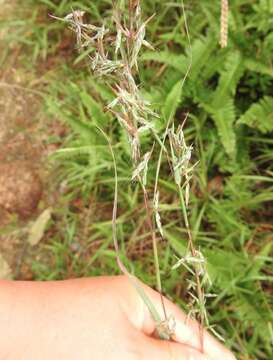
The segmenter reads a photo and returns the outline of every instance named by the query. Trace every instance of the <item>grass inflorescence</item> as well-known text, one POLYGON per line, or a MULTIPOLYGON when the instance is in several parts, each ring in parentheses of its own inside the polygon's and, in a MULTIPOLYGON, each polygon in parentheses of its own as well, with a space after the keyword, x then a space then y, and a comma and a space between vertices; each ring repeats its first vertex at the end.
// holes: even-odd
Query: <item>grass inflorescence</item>
MULTIPOLYGON (((76 36, 76 42, 78 51, 88 53, 89 65, 95 77, 107 85, 114 97, 112 101, 106 105, 106 110, 112 114, 112 121, 118 121, 126 134, 131 151, 131 157, 133 168, 131 180, 139 182, 147 215, 147 220, 153 245, 155 268, 158 292, 162 293, 161 271, 158 258, 157 233, 164 240, 164 235, 161 218, 159 212, 159 197, 158 184, 160 167, 158 170, 154 190, 154 200, 150 204, 150 195, 147 189, 147 180, 149 165, 155 145, 159 145, 159 167, 164 149, 164 156, 170 160, 171 170, 180 200, 181 211, 188 238, 187 252, 172 269, 184 264, 190 276, 188 290, 191 297, 191 310, 188 316, 195 316, 200 322, 200 339, 202 348, 202 329, 204 325, 210 327, 205 303, 206 297, 204 288, 207 283, 211 286, 206 268, 206 261, 200 250, 196 250, 188 218, 188 209, 190 194, 190 183, 195 164, 191 164, 193 146, 187 146, 183 130, 184 122, 176 130, 173 121, 174 111, 170 112, 166 121, 166 127, 159 130, 155 129, 154 119, 160 118, 159 114, 152 110, 151 105, 142 95, 140 86, 137 82, 139 70, 138 60, 143 47, 154 50, 152 45, 146 40, 146 27, 153 16, 143 22, 142 18, 140 1, 129 1, 128 6, 114 6, 111 28, 107 28, 105 24, 97 26, 85 22, 85 12, 80 10, 74 10, 62 19, 53 17, 67 23, 76 36), (141 133, 150 132, 153 147, 143 154, 141 142, 141 133)), ((118 201, 118 171, 110 140, 103 130, 101 130, 110 147, 115 169, 115 191, 113 211, 113 237, 119 268, 131 279, 130 274, 120 258, 120 251, 116 229, 116 221, 118 201)), ((162 296, 162 305, 165 316, 161 321, 158 315, 154 313, 154 308, 145 297, 145 302, 148 306, 154 319, 157 323, 161 338, 168 338, 172 337, 172 331, 168 325, 168 317, 162 296), (165 329, 162 333, 162 323, 166 324, 165 329)), ((182 4, 183 14, 187 35, 190 40, 183 3, 182 4)), ((178 94, 182 91, 183 84, 188 73, 179 85, 178 94)), ((142 290, 140 296, 145 296, 142 290)))

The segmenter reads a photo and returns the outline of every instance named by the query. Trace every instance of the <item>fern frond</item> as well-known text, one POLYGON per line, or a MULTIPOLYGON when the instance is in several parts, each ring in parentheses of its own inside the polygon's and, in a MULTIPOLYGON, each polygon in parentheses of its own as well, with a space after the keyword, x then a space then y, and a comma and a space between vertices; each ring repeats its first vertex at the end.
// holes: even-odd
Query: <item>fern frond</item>
POLYGON ((235 93, 237 85, 244 71, 242 57, 239 51, 230 53, 223 68, 220 72, 220 79, 217 88, 213 94, 211 104, 201 104, 210 114, 216 126, 223 145, 227 154, 231 157, 234 157, 236 145, 235 142, 235 133, 233 127, 235 120, 235 110, 233 98, 231 96, 235 93))
POLYGON ((193 42, 192 49, 192 67, 190 73, 190 77, 191 81, 193 81, 197 79, 200 74, 201 71, 206 65, 209 66, 209 61, 212 53, 215 48, 216 44, 216 40, 212 37, 207 36, 209 37, 205 38, 198 39, 193 42))
POLYGON ((268 64, 268 65, 261 62, 255 59, 250 59, 248 58, 244 60, 244 64, 247 69, 251 71, 259 73, 263 75, 268 75, 273 77, 273 67, 268 64))
POLYGON ((273 97, 266 96, 259 101, 259 102, 252 104, 248 110, 239 118, 237 124, 244 124, 252 128, 256 129, 265 134, 273 131, 273 97))
POLYGON ((213 106, 219 108, 225 104, 225 99, 226 95, 234 95, 236 90, 237 85, 244 71, 242 57, 239 51, 231 52, 228 56, 224 65, 223 70, 221 70, 219 83, 214 96, 213 102, 213 106))
POLYGON ((141 59, 145 61, 153 61, 168 65, 169 66, 179 71, 180 73, 185 74, 187 70, 189 64, 189 60, 186 56, 177 54, 169 51, 164 51, 156 52, 152 51, 154 52, 147 52, 142 55, 141 59))
POLYGON ((216 43, 215 39, 212 37, 208 37, 206 38, 202 37, 202 38, 195 40, 192 46, 192 49, 187 49, 187 56, 183 55, 176 54, 172 52, 168 51, 154 52, 147 52, 142 55, 142 60, 149 61, 154 61, 165 64, 177 70, 183 74, 185 74, 188 68, 190 59, 192 57, 192 65, 190 75, 190 80, 193 81, 199 76, 201 70, 208 64, 209 64, 209 60, 213 50, 215 49, 216 43), (192 50, 192 55, 190 53, 192 50))
POLYGON ((210 113, 213 120, 216 126, 222 143, 224 147, 226 152, 230 157, 234 157, 236 148, 236 139, 233 125, 236 117, 234 103, 232 97, 223 97, 220 101, 224 104, 220 107, 216 107, 208 105, 203 105, 204 108, 210 113))
POLYGON ((166 120, 170 119, 174 116, 182 97, 182 93, 183 79, 177 82, 173 87, 171 91, 168 95, 165 102, 164 106, 162 110, 164 117, 166 120))

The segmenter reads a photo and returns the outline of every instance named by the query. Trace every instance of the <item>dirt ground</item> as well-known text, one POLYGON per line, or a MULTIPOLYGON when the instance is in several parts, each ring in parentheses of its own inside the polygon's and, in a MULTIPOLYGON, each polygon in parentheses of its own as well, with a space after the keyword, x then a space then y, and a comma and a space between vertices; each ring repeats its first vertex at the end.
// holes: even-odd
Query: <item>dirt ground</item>
POLYGON ((40 119, 38 115, 40 110, 41 102, 35 95, 25 89, 25 83, 23 77, 19 75, 15 67, 11 66, 9 68, 5 68, 1 75, 0 82, 0 182, 0 253, 11 269, 13 276, 27 278, 29 275, 21 273, 22 258, 25 246, 24 241, 27 232, 26 228, 30 220, 32 220, 38 212, 39 205, 43 196, 43 178, 46 172, 44 167, 45 163, 45 149, 41 135, 41 128, 40 119))
MULTIPOLYGON (((46 190, 49 181, 47 159, 51 149, 47 142, 47 138, 50 134, 51 129, 47 125, 47 120, 43 112, 43 100, 37 88, 34 84, 35 75, 28 71, 21 59, 22 47, 19 45, 11 48, 0 69, 0 278, 31 279, 33 275, 31 269, 31 264, 34 259, 39 260, 40 255, 39 246, 30 250, 27 241, 30 227, 44 209, 49 206, 50 196, 46 190)), ((0 0, 1 10, 0 18, 7 18, 13 10, 14 1, 6 1, 0 0)), ((5 38, 5 31, 1 30, 0 37, 1 43, 5 38)))
MULTIPOLYGON (((29 237, 33 226, 47 209, 59 207, 75 206, 75 204, 62 203, 61 195, 64 190, 62 183, 58 183, 56 168, 52 169, 52 164, 49 160, 49 155, 56 151, 62 144, 68 129, 57 119, 51 119, 46 114, 44 106, 44 97, 48 85, 47 76, 63 62, 63 58, 69 59, 70 54, 74 51, 70 36, 65 37, 58 46, 56 53, 48 55, 46 59, 38 61, 36 65, 32 65, 22 44, 16 43, 11 45, 6 43, 6 30, 0 29, 0 42, 8 49, 7 56, 2 57, 0 49, 0 278, 33 279, 35 275, 32 269, 33 262, 48 264, 51 269, 52 261, 45 246, 50 240, 57 230, 54 228, 55 216, 53 211, 51 226, 46 227, 46 232, 35 246, 29 245, 29 237)), ((18 0, 0 0, 0 20, 17 19, 21 17, 13 11, 21 4, 18 0)), ((86 256, 90 256, 87 251, 86 256)))

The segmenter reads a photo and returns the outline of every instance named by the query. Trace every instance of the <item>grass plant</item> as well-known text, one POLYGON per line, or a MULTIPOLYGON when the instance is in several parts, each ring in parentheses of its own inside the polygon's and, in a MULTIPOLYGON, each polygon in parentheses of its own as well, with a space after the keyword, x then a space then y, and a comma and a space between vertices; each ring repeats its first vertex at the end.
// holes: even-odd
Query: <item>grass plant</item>
MULTIPOLYGON (((180 125, 187 119, 183 132, 186 143, 195 145, 190 164, 198 163, 191 175, 191 193, 187 215, 197 254, 201 247, 216 297, 205 297, 206 306, 211 322, 230 347, 243 359, 270 359, 272 355, 272 204, 273 198, 272 175, 272 133, 273 129, 272 106, 272 52, 273 10, 271 2, 261 0, 254 2, 234 0, 229 2, 227 47, 220 48, 219 43, 221 9, 220 0, 184 3, 191 40, 189 45, 181 1, 148 0, 142 3, 143 19, 148 19, 156 12, 156 16, 146 26, 147 37, 155 48, 140 52, 139 72, 134 69, 135 80, 142 97, 150 102, 150 110, 161 116, 148 118, 155 126, 140 134, 140 155, 138 163, 153 149, 149 162, 146 187, 157 238, 158 265, 163 286, 162 291, 186 309, 191 297, 187 289, 189 274, 194 268, 187 246, 188 232, 181 209, 178 187, 175 183, 172 169, 176 159, 172 157, 170 141, 174 137, 166 131, 168 119, 172 119, 168 128, 176 135, 180 125), (160 226, 165 237, 160 236, 160 226)), ((13 18, 2 21, 1 28, 17 29, 10 32, 6 49, 1 57, 2 67, 8 59, 7 53, 19 46, 23 49, 22 60, 38 80, 33 88, 43 92, 46 99, 45 108, 50 118, 63 122, 71 129, 64 140, 62 148, 53 157, 59 175, 62 192, 60 203, 56 205, 48 242, 44 247, 51 257, 51 263, 34 261, 33 268, 37 279, 60 279, 69 277, 118 273, 112 241, 112 224, 111 217, 115 191, 115 180, 113 176, 113 161, 107 142, 95 125, 100 125, 110 139, 118 170, 119 206, 117 210, 116 225, 121 259, 128 269, 150 285, 157 286, 153 249, 141 185, 136 176, 133 185, 130 180, 137 166, 132 160, 132 149, 127 133, 104 107, 116 98, 111 90, 90 73, 87 58, 94 53, 84 51, 76 55, 71 34, 65 30, 67 24, 49 19, 48 13, 64 18, 74 8, 91 14, 87 20, 99 27, 104 21, 111 24, 112 2, 107 0, 93 1, 86 0, 71 1, 30 1, 23 4, 13 18)), ((182 201, 186 199, 186 188, 184 184, 182 201)), ((109 32, 114 33, 114 25, 109 32)))
POLYGON ((114 98, 107 106, 107 110, 113 115, 113 121, 118 121, 127 135, 129 145, 131 149, 131 158, 134 169, 132 175, 132 181, 137 180, 143 193, 143 199, 153 245, 155 268, 158 292, 160 292, 165 319, 161 319, 145 294, 139 287, 122 262, 116 232, 116 218, 118 202, 118 171, 113 150, 111 146, 111 141, 102 129, 96 125, 108 142, 114 163, 115 175, 115 192, 113 210, 113 238, 118 264, 122 272, 128 276, 149 308, 152 315, 157 324, 159 335, 163 338, 170 339, 173 329, 168 325, 169 321, 162 295, 162 287, 157 246, 156 224, 161 237, 164 237, 158 210, 159 202, 159 192, 154 190, 154 208, 150 206, 149 195, 146 187, 147 181, 148 166, 155 144, 142 156, 140 136, 144 132, 149 131, 153 137, 152 142, 157 141, 168 157, 169 155, 163 142, 164 133, 168 133, 170 141, 173 174, 180 195, 181 207, 188 235, 191 257, 187 256, 187 262, 190 258, 194 268, 194 281, 190 281, 192 299, 199 304, 198 309, 192 309, 192 314, 197 312, 203 328, 205 318, 208 326, 208 320, 205 307, 205 297, 200 278, 205 269, 200 265, 205 260, 199 251, 198 256, 194 246, 188 219, 186 207, 189 201, 190 175, 193 167, 190 167, 191 147, 186 146, 182 127, 179 127, 177 136, 174 132, 174 125, 170 130, 168 128, 174 114, 170 113, 167 127, 162 134, 154 129, 153 118, 159 118, 159 115, 152 111, 150 103, 143 98, 135 79, 138 73, 138 59, 142 46, 153 49, 145 37, 146 26, 151 18, 143 22, 141 16, 141 7, 139 1, 130 1, 126 7, 118 5, 113 11, 113 19, 115 26, 115 33, 105 26, 95 26, 84 21, 84 11, 75 10, 67 15, 62 19, 51 16, 56 19, 67 22, 76 36, 77 48, 88 56, 91 68, 96 77, 106 83, 113 94, 114 98), (185 184, 181 183, 183 175, 185 179, 185 184), (186 190, 184 199, 183 189, 184 185, 186 190), (162 324, 165 324, 165 331, 162 324))

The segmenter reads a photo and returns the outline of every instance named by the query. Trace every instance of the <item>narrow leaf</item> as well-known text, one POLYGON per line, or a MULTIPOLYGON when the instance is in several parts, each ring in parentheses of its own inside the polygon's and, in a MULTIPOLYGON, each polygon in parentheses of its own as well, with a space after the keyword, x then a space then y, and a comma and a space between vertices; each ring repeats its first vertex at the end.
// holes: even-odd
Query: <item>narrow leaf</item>
POLYGON ((181 100, 182 94, 183 79, 181 79, 174 85, 171 91, 168 95, 162 110, 164 118, 167 120, 173 118, 181 100))
POLYGON ((90 95, 84 91, 83 90, 80 94, 80 96, 81 100, 87 110, 89 115, 94 122, 98 125, 106 125, 109 119, 108 115, 104 112, 102 107, 100 103, 97 101, 90 95))

